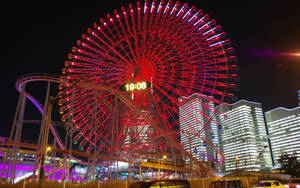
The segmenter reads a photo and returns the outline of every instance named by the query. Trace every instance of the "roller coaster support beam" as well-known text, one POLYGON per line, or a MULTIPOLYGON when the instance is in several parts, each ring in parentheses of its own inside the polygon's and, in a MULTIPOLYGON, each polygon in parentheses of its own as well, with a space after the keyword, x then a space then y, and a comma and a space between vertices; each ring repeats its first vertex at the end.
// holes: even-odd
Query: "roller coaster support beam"
MULTIPOLYGON (((38 141, 38 145, 42 145, 41 144, 43 137, 43 133, 45 128, 46 116, 48 114, 44 113, 43 112, 42 119, 40 129, 40 131, 38 141)), ((51 84, 48 80, 47 87, 46 95, 44 103, 44 108, 47 109, 49 99, 50 89, 50 84, 51 84)), ((35 163, 34 167, 34 171, 33 172, 35 176, 36 173, 36 169, 38 165, 38 160, 36 160, 35 163)), ((38 156, 40 151, 37 150, 36 156, 38 156)))
POLYGON ((47 107, 47 116, 45 126, 43 139, 42 143, 41 160, 41 164, 39 176, 40 184, 42 179, 45 179, 45 157, 47 153, 47 149, 48 141, 49 132, 51 117, 53 103, 54 103, 56 99, 54 97, 50 96, 47 107))
MULTIPOLYGON (((20 127, 22 126, 23 120, 24 111, 25 101, 24 93, 25 91, 25 83, 21 89, 21 91, 18 102, 12 126, 12 129, 10 133, 9 140, 12 141, 12 140, 16 141, 18 140, 19 141, 21 136, 20 127)), ((10 182, 11 184, 14 180, 15 170, 14 170, 16 167, 15 163, 16 163, 15 159, 16 155, 16 147, 14 146, 12 146, 12 150, 11 152, 9 145, 7 148, 7 154, 4 161, 3 168, 1 172, 1 177, 5 176, 4 175, 5 167, 7 163, 8 167, 6 173, 6 177, 9 177, 9 171, 11 170, 10 178, 10 182), (9 166, 12 165, 11 167, 9 166)))

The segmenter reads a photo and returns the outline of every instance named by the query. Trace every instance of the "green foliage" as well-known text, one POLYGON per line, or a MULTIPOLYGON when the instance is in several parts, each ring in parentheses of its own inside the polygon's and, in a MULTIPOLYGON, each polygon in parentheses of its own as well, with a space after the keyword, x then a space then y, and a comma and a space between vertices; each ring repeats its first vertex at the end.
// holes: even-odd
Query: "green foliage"
POLYGON ((284 173, 292 176, 293 177, 300 177, 300 161, 297 160, 297 156, 295 155, 291 155, 291 156, 286 153, 282 153, 282 154, 278 160, 278 162, 281 166, 280 170, 284 173))

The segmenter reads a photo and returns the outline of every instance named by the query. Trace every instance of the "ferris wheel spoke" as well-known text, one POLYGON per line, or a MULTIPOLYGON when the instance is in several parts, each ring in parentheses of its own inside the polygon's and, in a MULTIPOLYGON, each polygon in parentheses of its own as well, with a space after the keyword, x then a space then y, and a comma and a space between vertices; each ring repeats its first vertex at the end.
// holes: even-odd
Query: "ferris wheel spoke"
MULTIPOLYGON (((119 52, 115 48, 113 45, 114 44, 110 44, 106 42, 101 38, 97 35, 94 35, 99 41, 103 43, 106 50, 107 51, 112 51, 115 55, 128 64, 130 64, 130 61, 126 58, 119 52)), ((99 44, 90 39, 87 41, 93 42, 93 44, 94 44, 101 49, 102 48, 103 50, 103 47, 99 45, 99 44)))

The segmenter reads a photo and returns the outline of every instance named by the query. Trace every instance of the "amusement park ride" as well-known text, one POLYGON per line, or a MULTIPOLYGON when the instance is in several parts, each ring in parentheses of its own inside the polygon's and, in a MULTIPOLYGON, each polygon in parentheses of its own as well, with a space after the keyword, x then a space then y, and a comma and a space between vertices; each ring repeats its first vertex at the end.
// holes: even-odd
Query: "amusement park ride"
MULTIPOLYGON (((7 149, 3 162, 2 177, 10 177, 13 182, 15 177, 18 161, 17 153, 19 149, 25 148, 36 151, 33 173, 39 171, 39 178, 47 178, 45 158, 47 154, 48 136, 51 132, 58 147, 51 147, 51 152, 62 153, 65 161, 62 168, 70 167, 66 161, 74 161, 87 166, 85 179, 90 180, 96 177, 96 167, 103 166, 116 166, 116 179, 119 175, 118 162, 124 162, 128 164, 127 170, 128 178, 132 178, 136 175, 141 179, 146 178, 150 168, 154 178, 160 177, 161 171, 173 176, 200 176, 204 177, 213 176, 213 172, 207 161, 201 161, 185 150, 180 141, 182 127, 178 120, 186 118, 179 113, 180 104, 178 98, 196 93, 208 96, 216 104, 221 104, 225 99, 234 97, 236 73, 237 67, 230 42, 216 21, 203 12, 185 4, 166 2, 145 1, 142 5, 138 1, 135 7, 130 4, 128 8, 121 7, 121 11, 115 10, 113 15, 107 14, 107 18, 102 19, 84 34, 70 53, 60 76, 45 74, 30 74, 19 77, 16 82, 16 88, 20 95, 9 139, 0 143, 2 147, 7 149), (36 144, 21 143, 21 137, 25 103, 27 99, 33 103, 42 115, 39 138, 36 144), (44 106, 26 91, 31 82, 47 82, 44 106), (57 131, 55 124, 51 119, 52 106, 55 102, 60 106, 59 111, 66 130, 66 136, 57 131), (50 97, 51 85, 57 84, 60 90, 56 96, 50 97)), ((221 162, 224 160, 222 153, 211 141, 206 140, 187 123, 184 133, 193 134, 196 139, 201 137, 215 152, 221 162)), ((208 126, 193 118, 205 130, 208 126)), ((71 179, 69 168, 65 178, 71 179)), ((220 113, 216 109, 214 114, 220 113)))

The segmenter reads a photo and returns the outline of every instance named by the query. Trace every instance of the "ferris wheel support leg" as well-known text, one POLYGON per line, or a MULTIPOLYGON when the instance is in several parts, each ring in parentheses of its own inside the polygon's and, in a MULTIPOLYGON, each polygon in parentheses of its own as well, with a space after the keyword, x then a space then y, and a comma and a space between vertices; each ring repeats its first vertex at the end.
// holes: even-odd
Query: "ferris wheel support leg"
MULTIPOLYGON (((69 182, 70 174, 70 167, 71 161, 72 151, 73 137, 73 133, 71 129, 70 133, 70 135, 68 130, 70 129, 67 129, 67 133, 66 134, 70 136, 69 147, 69 161, 68 165, 69 163, 68 168, 67 179, 69 182)), ((72 115, 73 113, 74 115, 74 104, 75 90, 75 86, 74 84, 72 91, 72 98, 71 105, 72 115)), ((73 115, 72 116, 71 114, 70 121, 71 122, 69 127, 73 127, 73 115)))
MULTIPOLYGON (((86 181, 89 182, 90 181, 90 177, 91 165, 91 160, 89 156, 88 158, 88 163, 86 175, 86 181)), ((92 143, 91 138, 91 132, 89 138, 90 138, 89 141, 89 148, 88 152, 90 155, 91 151, 91 141, 92 143)))
MULTIPOLYGON (((69 181, 70 175, 71 160, 72 146, 72 142, 73 134, 72 131, 70 135, 69 150, 69 155, 68 168, 67 177, 67 181, 69 181)), ((68 133, 67 134, 68 136, 68 133)))
MULTIPOLYGON (((114 116, 113 120, 114 119, 113 123, 114 129, 116 132, 116 147, 115 154, 116 152, 116 157, 119 158, 119 128, 118 111, 118 100, 117 96, 114 100, 114 116)), ((115 160, 117 168, 116 171, 117 172, 116 177, 117 182, 119 179, 119 166, 118 159, 116 162, 115 160)))
MULTIPOLYGON (((97 155, 97 147, 96 143, 97 139, 96 134, 97 128, 96 130, 97 124, 97 98, 98 92, 99 91, 95 90, 94 98, 93 113, 94 119, 93 117, 93 121, 94 127, 93 125, 94 133, 94 155, 97 155)), ((93 160, 93 166, 92 177, 93 181, 95 180, 96 168, 96 163, 97 159, 96 156, 93 160)))

